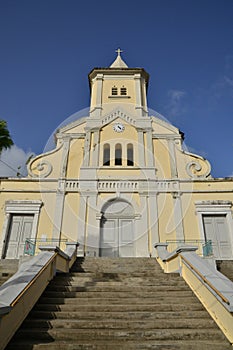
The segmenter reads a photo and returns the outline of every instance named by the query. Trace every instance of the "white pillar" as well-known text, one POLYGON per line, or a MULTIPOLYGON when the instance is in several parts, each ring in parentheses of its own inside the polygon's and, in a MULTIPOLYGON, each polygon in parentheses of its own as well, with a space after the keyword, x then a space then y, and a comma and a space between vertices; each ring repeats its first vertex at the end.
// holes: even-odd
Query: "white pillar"
POLYGON ((171 171, 171 177, 173 178, 177 178, 178 176, 177 167, 177 163, 175 151, 175 147, 174 140, 168 140, 168 145, 169 155, 171 171))
POLYGON ((147 166, 152 167, 154 166, 154 154, 153 150, 152 135, 152 131, 150 130, 149 129, 146 133, 147 147, 147 151, 146 149, 147 155, 147 166))
POLYGON ((97 193, 93 193, 89 195, 88 200, 88 212, 86 216, 87 220, 86 225, 87 225, 86 232, 87 235, 86 240, 86 253, 87 253, 91 256, 99 256, 99 231, 100 221, 96 219, 97 209, 97 193))
POLYGON ((155 256, 155 253, 154 244, 160 242, 159 232, 158 217, 158 212, 157 193, 155 192, 153 193, 149 193, 147 200, 148 200, 148 212, 149 218, 148 223, 149 221, 150 237, 150 247, 149 247, 151 256, 152 255, 155 256))
POLYGON ((99 163, 99 130, 95 130, 94 132, 93 141, 92 150, 93 148, 92 161, 92 166, 97 167, 98 167, 99 163))
POLYGON ((91 135, 90 131, 87 131, 86 134, 84 145, 84 155, 83 166, 89 166, 90 153, 90 149, 91 135))
POLYGON ((61 234, 62 224, 63 214, 65 195, 65 184, 66 182, 67 181, 59 179, 61 180, 58 180, 58 187, 56 195, 55 209, 53 223, 53 231, 52 238, 57 240, 59 241, 61 234))
POLYGON ((94 107, 94 115, 95 117, 99 117, 101 116, 102 106, 102 97, 103 79, 103 74, 97 74, 96 79, 96 85, 97 83, 96 92, 96 103, 94 107))
POLYGON ((78 251, 84 255, 85 250, 86 238, 86 223, 87 209, 87 205, 88 197, 80 193, 79 200, 79 205, 78 224, 78 231, 77 240, 80 244, 78 251))
POLYGON ((145 155, 144 138, 143 132, 142 130, 138 130, 138 162, 139 167, 145 167, 145 155))
POLYGON ((138 116, 142 116, 142 102, 141 85, 141 76, 140 74, 136 74, 134 75, 135 85, 135 89, 136 103, 135 110, 136 108, 136 113, 138 116))

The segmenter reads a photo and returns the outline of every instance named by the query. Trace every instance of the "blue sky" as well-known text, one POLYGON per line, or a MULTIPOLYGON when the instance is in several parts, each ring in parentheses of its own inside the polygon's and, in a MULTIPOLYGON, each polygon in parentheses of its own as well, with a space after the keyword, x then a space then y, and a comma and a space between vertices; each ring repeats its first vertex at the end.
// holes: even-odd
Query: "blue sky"
MULTIPOLYGON (((123 57, 129 67, 144 67, 150 75, 148 98, 149 107, 164 115, 169 121, 185 133, 185 143, 193 151, 206 157, 212 165, 212 175, 216 177, 225 177, 233 175, 233 163, 232 159, 233 141, 232 135, 233 121, 233 0, 169 0, 119 1, 38 0, 0 0, 0 119, 5 119, 16 146, 9 152, 2 155, 2 159, 15 169, 26 159, 31 152, 38 154, 42 152, 47 141, 58 125, 71 115, 89 105, 89 89, 87 75, 93 67, 108 67, 115 58, 115 49, 120 47, 124 50, 123 57)), ((5 166, 1 163, 0 175, 4 174, 5 166)))

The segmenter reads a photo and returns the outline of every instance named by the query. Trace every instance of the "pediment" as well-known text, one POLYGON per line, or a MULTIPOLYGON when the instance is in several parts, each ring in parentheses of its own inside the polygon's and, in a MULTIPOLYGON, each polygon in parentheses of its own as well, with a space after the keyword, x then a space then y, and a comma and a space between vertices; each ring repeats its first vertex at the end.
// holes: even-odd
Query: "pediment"
POLYGON ((119 118, 131 125, 135 127, 136 125, 136 119, 128 114, 128 113, 123 110, 124 109, 117 108, 117 109, 106 115, 102 117, 101 121, 101 125, 104 126, 108 125, 110 123, 115 120, 119 118))

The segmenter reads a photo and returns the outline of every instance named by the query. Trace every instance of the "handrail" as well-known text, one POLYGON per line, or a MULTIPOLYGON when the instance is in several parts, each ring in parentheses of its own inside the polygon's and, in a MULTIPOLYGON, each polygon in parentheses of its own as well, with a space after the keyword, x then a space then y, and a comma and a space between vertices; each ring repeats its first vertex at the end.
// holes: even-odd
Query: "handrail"
POLYGON ((157 260, 158 262, 166 273, 172 273, 176 272, 180 274, 214 320, 230 342, 233 345, 233 282, 216 270, 215 260, 211 258, 211 259, 202 258, 196 253, 193 251, 198 247, 181 247, 170 253, 167 251, 168 243, 157 243, 155 246, 157 253, 157 260))
POLYGON ((25 287, 15 299, 15 300, 9 305, 13 307, 20 299, 31 286, 31 285, 35 283, 38 278, 51 263, 54 259, 55 260, 58 254, 56 251, 55 253, 42 268, 34 277, 25 287))
POLYGON ((190 266, 193 271, 205 282, 222 300, 224 302, 229 305, 230 305, 230 301, 216 288, 213 285, 205 276, 192 265, 186 258, 181 255, 181 259, 184 260, 185 263, 190 266))
POLYGON ((28 261, 22 264, 17 272, 0 287, 0 333, 1 335, 0 350, 3 350, 22 323, 49 283, 55 275, 57 270, 67 273, 77 257, 77 251, 78 243, 68 243, 66 251, 64 252, 58 247, 43 247, 41 253, 33 257, 28 261))

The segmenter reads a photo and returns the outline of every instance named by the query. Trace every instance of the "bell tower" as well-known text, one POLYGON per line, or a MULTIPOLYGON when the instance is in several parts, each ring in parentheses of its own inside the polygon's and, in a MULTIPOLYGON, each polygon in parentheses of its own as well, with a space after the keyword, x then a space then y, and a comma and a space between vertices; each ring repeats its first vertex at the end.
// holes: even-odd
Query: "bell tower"
POLYGON ((142 68, 129 68, 122 58, 121 56, 122 50, 116 49, 117 56, 113 63, 107 68, 94 68, 89 74, 89 81, 91 93, 90 112, 90 117, 97 118, 101 117, 107 113, 122 105, 122 107, 132 115, 139 118, 148 115, 147 106, 147 90, 149 78, 149 74, 142 68))

